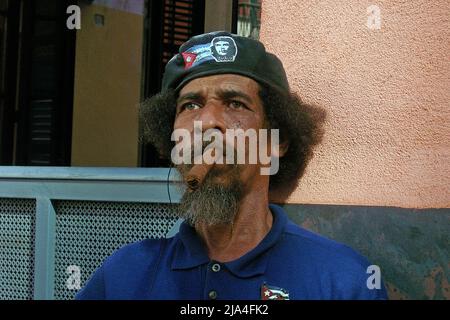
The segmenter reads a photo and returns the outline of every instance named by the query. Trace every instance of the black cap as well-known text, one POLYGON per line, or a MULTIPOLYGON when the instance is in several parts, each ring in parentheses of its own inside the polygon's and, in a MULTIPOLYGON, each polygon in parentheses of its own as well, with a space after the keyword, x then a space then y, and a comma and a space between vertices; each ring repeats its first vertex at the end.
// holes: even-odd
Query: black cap
POLYGON ((260 42, 256 40, 240 36, 223 31, 219 31, 198 35, 193 37, 181 46, 178 53, 167 63, 162 83, 162 87, 163 91, 170 88, 178 91, 189 81, 193 79, 210 75, 223 74, 237 74, 249 77, 258 82, 267 84, 283 92, 289 92, 289 86, 284 68, 280 60, 274 55, 266 51, 264 45, 260 42))

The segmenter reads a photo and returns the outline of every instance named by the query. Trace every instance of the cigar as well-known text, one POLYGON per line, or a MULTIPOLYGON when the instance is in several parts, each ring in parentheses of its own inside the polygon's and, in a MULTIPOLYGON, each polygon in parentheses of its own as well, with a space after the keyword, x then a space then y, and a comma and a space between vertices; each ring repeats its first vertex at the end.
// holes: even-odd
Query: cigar
POLYGON ((190 190, 193 191, 199 188, 203 182, 206 176, 213 166, 215 164, 197 164, 199 165, 194 165, 188 173, 186 179, 187 184, 190 190))

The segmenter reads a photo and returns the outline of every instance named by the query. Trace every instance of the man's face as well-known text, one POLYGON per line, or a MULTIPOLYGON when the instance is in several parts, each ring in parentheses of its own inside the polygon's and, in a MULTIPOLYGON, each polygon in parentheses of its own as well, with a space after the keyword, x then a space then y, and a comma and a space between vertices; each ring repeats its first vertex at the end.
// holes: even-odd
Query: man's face
MULTIPOLYGON (((184 129, 190 131, 192 138, 194 134, 194 121, 201 121, 203 133, 209 129, 215 129, 223 135, 226 142, 225 134, 227 129, 253 129, 257 131, 263 127, 265 118, 263 106, 259 96, 259 85, 252 79, 238 75, 228 74, 224 75, 216 75, 195 79, 187 83, 181 90, 177 101, 176 116, 173 129, 184 129)), ((241 193, 256 188, 254 181, 255 177, 260 174, 258 164, 249 164, 244 164, 235 165, 231 164, 216 164, 209 173, 200 190, 186 193, 183 205, 185 210, 195 208, 195 214, 206 215, 199 220, 206 220, 213 216, 210 221, 205 221, 211 224, 230 222, 236 212, 226 213, 228 206, 232 212, 237 210, 237 202, 241 197, 241 193), (214 219, 215 209, 220 218, 214 219), (221 206, 214 208, 216 202, 221 206), (229 203, 224 203, 225 199, 229 199, 229 203)), ((185 175, 192 165, 178 165, 181 175, 185 175)))
MULTIPOLYGON (((194 121, 200 121, 202 125, 203 133, 209 129, 217 129, 222 135, 225 141, 226 129, 241 129, 245 131, 249 129, 253 129, 257 131, 263 127, 265 118, 264 111, 259 95, 259 85, 253 80, 244 76, 229 74, 204 77, 192 80, 185 85, 180 92, 177 101, 176 115, 174 125, 174 129, 184 129, 189 131, 193 137, 194 131, 194 121)), ((224 172, 235 169, 235 166, 217 164, 215 168, 224 171, 224 172)), ((241 175, 245 176, 245 172, 254 169, 251 164, 240 165, 241 175)), ((227 179, 225 173, 224 176, 219 178, 227 179)))
POLYGON ((227 54, 228 49, 230 45, 229 44, 227 41, 219 41, 215 43, 215 48, 219 55, 223 56, 227 54))

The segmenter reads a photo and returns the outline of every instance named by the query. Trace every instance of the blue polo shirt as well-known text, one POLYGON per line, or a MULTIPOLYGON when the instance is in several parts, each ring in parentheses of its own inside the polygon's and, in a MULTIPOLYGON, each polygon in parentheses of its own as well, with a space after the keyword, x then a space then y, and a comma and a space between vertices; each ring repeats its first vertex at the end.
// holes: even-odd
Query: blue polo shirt
POLYGON ((76 299, 188 299, 192 300, 215 299, 245 299, 260 300, 267 295, 281 291, 291 299, 387 299, 383 284, 380 289, 369 289, 366 282, 371 275, 366 272, 370 262, 350 248, 306 230, 290 221, 281 207, 271 204, 270 208, 273 215, 273 224, 271 230, 255 248, 240 258, 231 262, 221 263, 209 259, 204 245, 194 229, 186 223, 182 224, 177 235, 168 239, 149 239, 125 246, 114 253, 96 271, 86 285, 77 295, 76 299))

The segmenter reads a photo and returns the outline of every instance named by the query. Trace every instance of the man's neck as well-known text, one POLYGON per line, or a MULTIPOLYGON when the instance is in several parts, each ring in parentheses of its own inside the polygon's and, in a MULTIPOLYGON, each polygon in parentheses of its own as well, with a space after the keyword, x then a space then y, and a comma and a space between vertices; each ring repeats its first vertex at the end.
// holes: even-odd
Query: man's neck
POLYGON ((197 232, 203 240, 207 248, 208 254, 211 260, 222 262, 234 261, 253 249, 258 245, 271 229, 273 218, 268 205, 268 194, 255 189, 250 193, 245 195, 240 202, 239 209, 233 224, 210 226, 203 224, 199 224, 195 226, 197 232))

